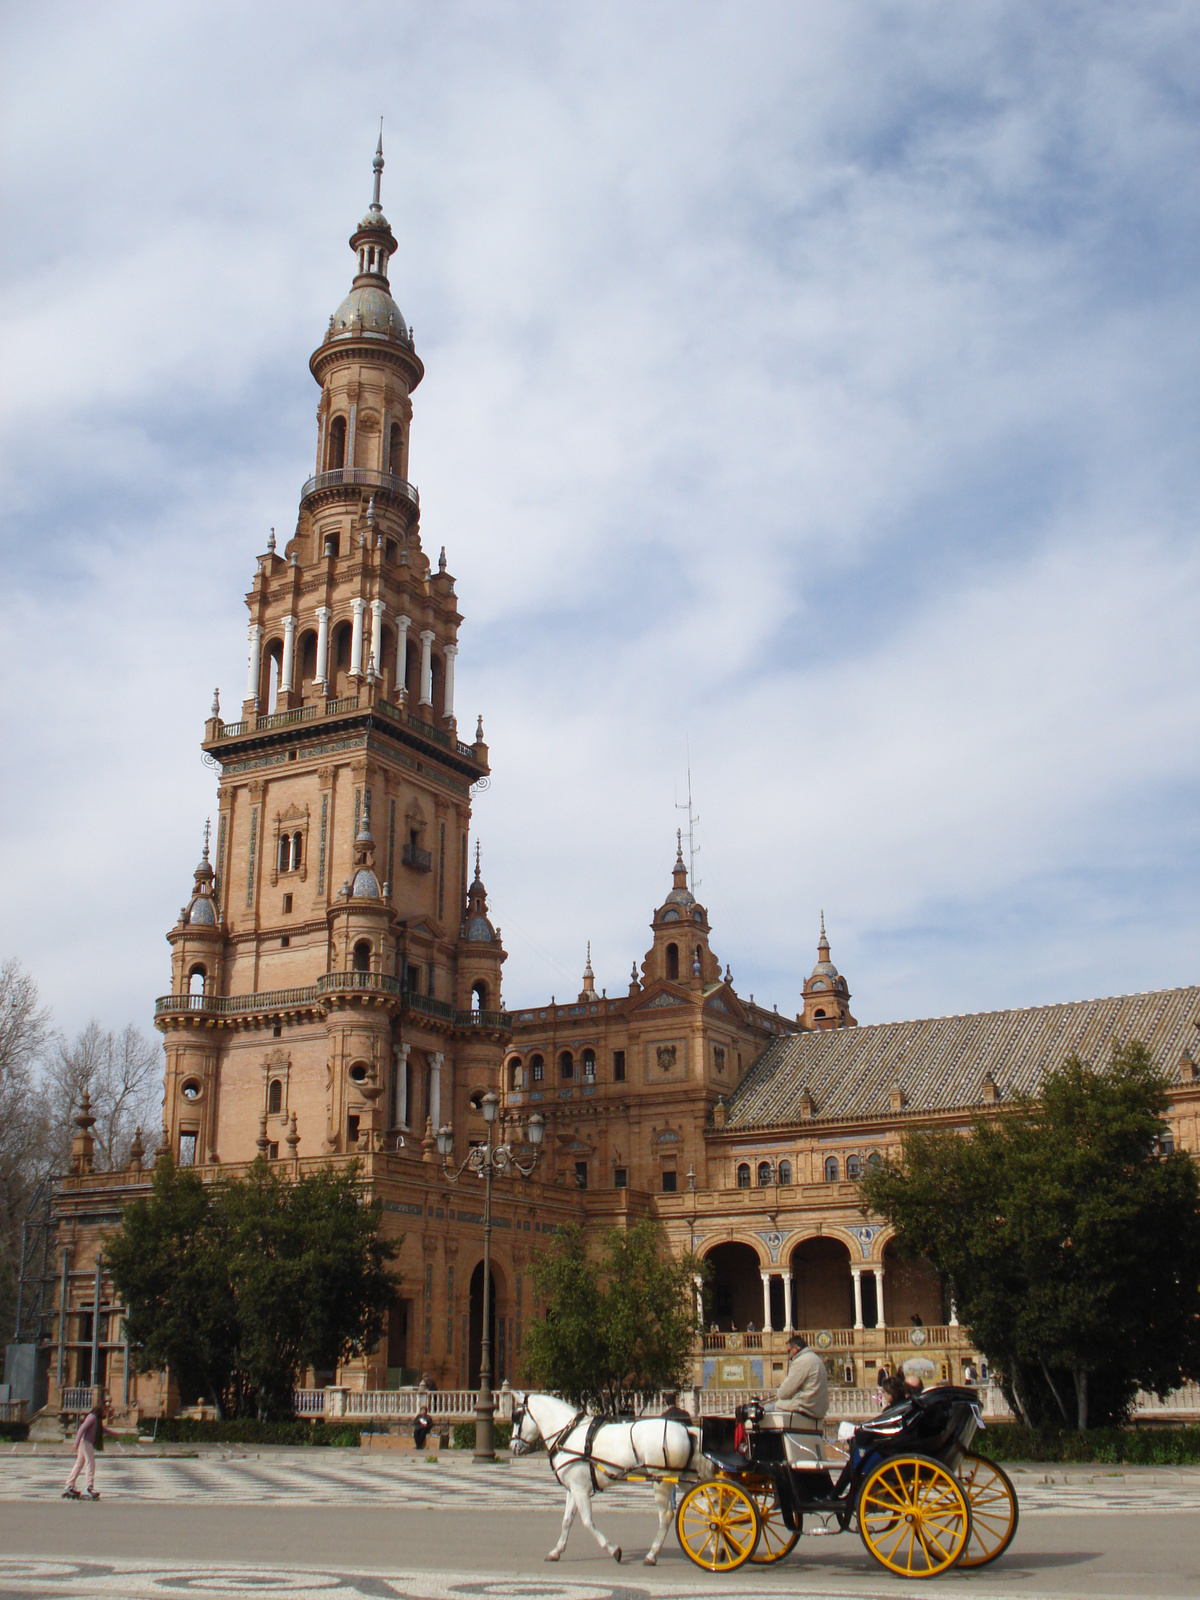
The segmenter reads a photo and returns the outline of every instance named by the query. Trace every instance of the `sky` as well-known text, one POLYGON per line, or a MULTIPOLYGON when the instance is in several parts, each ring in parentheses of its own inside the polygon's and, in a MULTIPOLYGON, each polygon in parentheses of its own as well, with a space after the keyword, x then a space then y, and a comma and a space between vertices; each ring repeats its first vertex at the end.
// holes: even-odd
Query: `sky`
POLYGON ((700 896, 738 991, 794 1015, 822 913, 861 1023, 1057 1001, 1200 981, 1199 693, 1200 13, 1188 3, 661 3, 60 4, 45 0, 1 16, 0 647, 0 955, 20 958, 62 1027, 149 1025, 217 783, 198 749, 214 686, 236 708, 246 674, 246 592, 271 527, 288 537, 314 456, 317 391, 306 365, 354 271, 346 240, 368 201, 379 116, 384 118, 383 204, 400 244, 390 283, 424 362, 409 453, 428 551, 445 546, 463 614, 455 693, 461 729, 482 713, 494 771, 474 814, 492 910, 508 951, 503 998, 513 1006, 576 993, 589 938, 598 984, 623 994, 667 887, 691 769, 700 896))

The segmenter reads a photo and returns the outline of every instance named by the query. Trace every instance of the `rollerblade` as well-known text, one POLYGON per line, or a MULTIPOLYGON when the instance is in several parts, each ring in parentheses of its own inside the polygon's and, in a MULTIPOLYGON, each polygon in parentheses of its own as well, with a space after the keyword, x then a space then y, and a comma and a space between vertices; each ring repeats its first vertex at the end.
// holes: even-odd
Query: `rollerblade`
POLYGON ((85 1492, 82 1498, 92 1501, 99 1501, 101 1497, 98 1491, 90 1486, 85 1492))
POLYGON ((63 1491, 62 1498, 69 1500, 78 1500, 82 1498, 81 1493, 71 1486, 63 1491))

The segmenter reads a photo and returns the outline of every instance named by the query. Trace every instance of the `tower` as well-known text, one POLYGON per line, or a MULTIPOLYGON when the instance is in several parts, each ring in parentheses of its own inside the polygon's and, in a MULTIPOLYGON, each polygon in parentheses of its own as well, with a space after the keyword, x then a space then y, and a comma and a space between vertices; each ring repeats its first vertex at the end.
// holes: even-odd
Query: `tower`
POLYGON ((172 992, 157 1003, 156 1020, 167 1038, 166 1137, 178 1160, 211 1163, 250 1160, 259 1152, 292 1158, 404 1149, 420 1160, 420 1133, 451 1119, 465 1141, 471 1100, 497 1084, 506 1020, 501 1011, 499 934, 466 910, 471 789, 489 770, 481 722, 471 745, 457 738, 454 673, 460 617, 444 550, 435 568, 421 547, 419 494, 408 478, 413 394, 425 372, 387 276, 398 245, 379 201, 384 158, 379 140, 371 204, 350 239, 357 270, 308 365, 319 387, 315 474, 303 485, 295 531, 280 551, 272 530, 248 591, 249 666, 241 717, 225 723, 215 701, 202 746, 220 772, 215 850, 210 864, 208 837, 189 902, 172 932, 172 992))
POLYGON ((701 986, 721 980, 721 965, 709 947, 709 926, 706 911, 696 900, 688 884, 688 869, 683 859, 681 830, 677 830, 677 854, 673 869, 673 885, 664 902, 655 912, 652 920, 653 944, 642 965, 645 983, 658 979, 701 986))
POLYGON ((839 974, 830 957, 830 945, 826 934, 822 910, 817 963, 804 983, 803 990, 804 1003, 803 1022, 806 1028, 818 1030, 857 1025, 849 1009, 850 992, 845 978, 839 974))

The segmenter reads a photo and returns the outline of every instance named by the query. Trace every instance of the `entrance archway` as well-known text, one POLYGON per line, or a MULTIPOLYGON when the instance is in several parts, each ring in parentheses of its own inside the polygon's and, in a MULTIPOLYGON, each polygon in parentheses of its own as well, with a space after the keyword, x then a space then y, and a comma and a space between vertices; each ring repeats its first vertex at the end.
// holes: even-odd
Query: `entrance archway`
POLYGON ((705 1327, 715 1324, 721 1332, 744 1331, 751 1322, 757 1330, 763 1327, 763 1300, 759 1256, 751 1246, 738 1242, 725 1242, 708 1251, 706 1257, 711 1267, 711 1275, 705 1287, 705 1327))
POLYGON ((808 1330, 852 1327, 854 1323, 854 1303, 849 1250, 841 1241, 826 1236, 803 1240, 791 1252, 791 1269, 793 1281, 793 1320, 796 1327, 808 1330))
POLYGON ((915 1317, 924 1325, 943 1324, 946 1320, 940 1276, 926 1260, 903 1256, 890 1242, 884 1249, 884 1307, 887 1325, 893 1327, 911 1326, 915 1317))

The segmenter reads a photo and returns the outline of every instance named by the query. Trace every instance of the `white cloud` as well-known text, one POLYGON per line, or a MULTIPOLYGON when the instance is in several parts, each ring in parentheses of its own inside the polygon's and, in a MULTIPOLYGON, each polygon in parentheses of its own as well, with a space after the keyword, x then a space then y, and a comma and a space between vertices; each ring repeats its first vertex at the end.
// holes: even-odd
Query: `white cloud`
POLYGON ((162 936, 184 894, 215 785, 196 748, 213 681, 236 704, 244 668, 244 593, 269 523, 286 529, 312 458, 315 397, 305 362, 350 277, 345 239, 367 199, 374 116, 387 116, 385 204, 402 244, 392 283, 426 363, 412 445, 428 546, 446 544, 463 605, 460 716, 484 710, 496 781, 477 809, 488 883, 511 951, 505 993, 514 1001, 573 988, 591 936, 600 980, 620 991, 668 877, 689 736, 702 814, 702 893, 739 986, 793 1011, 823 904, 861 1016, 875 1018, 1183 981, 1195 974, 1195 463, 1196 31, 1187 7, 1149 4, 1052 17, 1030 4, 952 7, 362 5, 348 18, 317 5, 37 7, 11 28, 0 326, 12 373, 0 403, 7 495, 2 924, 66 1022, 145 1020, 169 970, 162 936))

